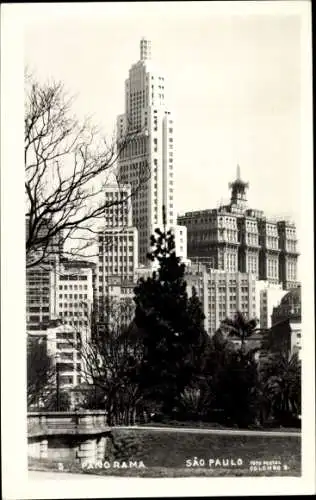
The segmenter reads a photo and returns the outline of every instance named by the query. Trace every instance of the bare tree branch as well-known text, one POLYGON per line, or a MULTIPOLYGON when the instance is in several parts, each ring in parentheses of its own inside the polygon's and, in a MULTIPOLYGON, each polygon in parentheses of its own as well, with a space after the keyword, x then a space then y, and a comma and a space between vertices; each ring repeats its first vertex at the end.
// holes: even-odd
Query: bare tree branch
POLYGON ((73 98, 68 96, 62 83, 39 84, 31 75, 26 75, 25 127, 25 212, 27 221, 26 244, 27 267, 32 267, 48 260, 64 246, 69 239, 77 241, 75 246, 77 255, 87 255, 83 252, 96 241, 87 237, 84 242, 81 235, 77 240, 79 230, 97 234, 96 224, 104 222, 105 210, 119 204, 124 204, 149 180, 150 172, 145 157, 140 163, 137 182, 133 183, 131 194, 123 196, 120 200, 108 200, 105 196, 104 187, 115 180, 119 187, 120 183, 116 170, 116 161, 121 156, 123 151, 144 135, 141 130, 128 130, 125 136, 119 140, 113 139, 110 145, 104 138, 100 138, 96 128, 92 127, 88 119, 81 123, 71 114, 73 98))
POLYGON ((130 319, 133 315, 134 307, 132 300, 118 301, 111 299, 109 309, 103 313, 109 315, 104 333, 83 344, 80 352, 82 361, 82 373, 87 383, 99 389, 104 396, 104 406, 107 412, 110 423, 129 423, 131 414, 134 414, 142 399, 136 375, 138 367, 141 361, 143 351, 141 342, 136 337, 132 338, 132 323, 130 319))

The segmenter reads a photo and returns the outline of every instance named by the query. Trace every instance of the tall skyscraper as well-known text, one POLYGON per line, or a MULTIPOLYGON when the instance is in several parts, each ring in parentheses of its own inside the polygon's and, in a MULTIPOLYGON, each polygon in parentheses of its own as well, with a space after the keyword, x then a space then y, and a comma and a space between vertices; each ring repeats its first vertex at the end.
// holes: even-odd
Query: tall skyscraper
MULTIPOLYGON (((176 228, 176 213, 174 203, 174 124, 171 112, 165 103, 165 79, 151 60, 151 42, 143 37, 140 42, 140 59, 129 69, 129 76, 125 82, 125 113, 118 116, 117 125, 118 144, 126 137, 126 132, 133 133, 133 138, 119 154, 118 162, 120 182, 131 185, 132 191, 133 224, 138 230, 139 252, 139 261, 142 265, 147 263, 147 255, 151 235, 156 227, 162 227, 162 220, 163 206, 165 206, 166 222, 167 228, 173 228, 176 235, 181 233, 176 228), (145 176, 144 171, 150 175, 146 183, 141 181, 145 176)), ((179 257, 186 258, 186 249, 183 245, 183 252, 179 257)), ((182 237, 187 229, 183 228, 182 237)))

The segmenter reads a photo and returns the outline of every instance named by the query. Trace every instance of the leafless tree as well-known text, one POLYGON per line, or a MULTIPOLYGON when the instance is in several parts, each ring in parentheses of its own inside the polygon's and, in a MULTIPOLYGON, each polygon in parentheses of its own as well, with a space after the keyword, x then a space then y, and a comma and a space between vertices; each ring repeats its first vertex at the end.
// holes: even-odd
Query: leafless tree
POLYGON ((111 301, 110 316, 103 334, 82 345, 81 352, 83 377, 104 396, 104 407, 107 412, 109 425, 135 423, 136 412, 141 408, 142 396, 139 389, 138 380, 138 368, 142 359, 142 345, 134 331, 134 326, 131 320, 134 311, 132 301, 111 301))
MULTIPOLYGON (((104 187, 110 183, 120 182, 116 170, 116 161, 124 149, 136 140, 142 131, 129 128, 123 139, 116 140, 114 136, 109 144, 100 134, 97 129, 91 125, 88 118, 81 124, 72 113, 73 98, 68 96, 62 83, 54 83, 41 84, 30 75, 26 75, 25 108, 25 159, 26 245, 27 267, 32 267, 47 262, 52 254, 59 252, 66 242, 74 245, 70 255, 87 256, 87 249, 96 239, 96 224, 104 220, 105 210, 113 206, 127 202, 127 196, 121 192, 121 198, 117 201, 110 201, 105 198, 104 187)), ((137 174, 138 181, 134 183, 130 197, 134 195, 148 179, 150 175, 147 163, 143 160, 140 164, 137 174)))

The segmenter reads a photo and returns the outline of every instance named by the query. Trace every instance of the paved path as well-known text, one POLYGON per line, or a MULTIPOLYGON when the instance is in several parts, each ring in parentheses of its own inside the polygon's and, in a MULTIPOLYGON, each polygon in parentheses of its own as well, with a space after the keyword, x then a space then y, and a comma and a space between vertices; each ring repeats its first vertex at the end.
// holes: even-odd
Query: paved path
POLYGON ((115 478, 115 476, 110 476, 106 475, 102 476, 89 474, 73 473, 53 471, 28 471, 28 476, 31 481, 41 481, 61 479, 61 480, 65 479, 72 480, 85 480, 99 478, 115 478))
POLYGON ((165 431, 172 432, 180 432, 202 434, 218 434, 229 435, 260 436, 289 437, 293 436, 300 437, 302 432, 290 431, 292 432, 278 431, 271 431, 251 430, 247 430, 219 429, 195 428, 172 427, 162 426, 164 427, 152 426, 115 426, 114 428, 126 429, 149 430, 156 432, 161 432, 165 431))

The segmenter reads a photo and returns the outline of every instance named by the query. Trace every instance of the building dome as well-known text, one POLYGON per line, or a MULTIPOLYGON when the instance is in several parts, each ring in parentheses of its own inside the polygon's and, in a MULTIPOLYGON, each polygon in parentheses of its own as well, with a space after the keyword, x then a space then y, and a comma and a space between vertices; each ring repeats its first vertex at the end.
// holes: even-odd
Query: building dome
POLYGON ((286 319, 293 320, 301 320, 301 287, 297 287, 290 290, 282 299, 279 306, 275 307, 273 311, 273 323, 286 319))
POLYGON ((285 305, 283 306, 290 305, 294 305, 301 304, 301 287, 297 287, 292 289, 282 298, 280 305, 285 305))

